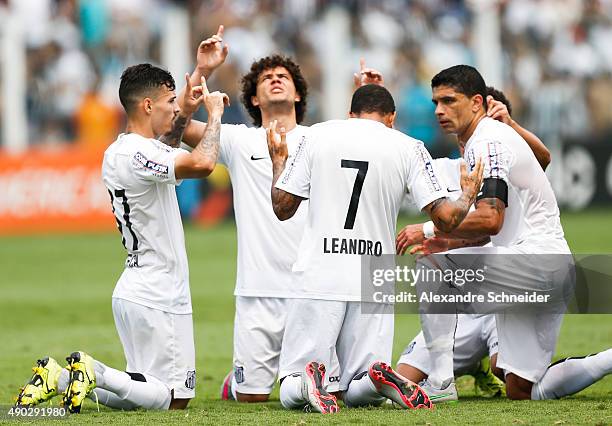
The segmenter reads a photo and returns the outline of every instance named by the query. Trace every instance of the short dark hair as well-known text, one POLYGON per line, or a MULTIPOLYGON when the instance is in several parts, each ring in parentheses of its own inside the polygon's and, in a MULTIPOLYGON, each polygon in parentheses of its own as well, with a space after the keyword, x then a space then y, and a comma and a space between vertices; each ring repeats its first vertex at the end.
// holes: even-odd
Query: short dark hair
POLYGON ((138 102, 144 97, 151 96, 161 87, 165 86, 171 91, 175 90, 175 82, 171 74, 165 70, 147 63, 127 67, 122 74, 119 90, 119 95, 120 101, 126 112, 130 113, 138 102))
POLYGON ((296 120, 299 125, 302 122, 306 111, 308 88, 299 66, 290 58, 277 54, 259 59, 259 60, 252 63, 250 71, 242 77, 241 84, 241 100, 244 106, 251 117, 254 125, 258 127, 262 125, 262 118, 260 108, 252 104, 251 98, 256 96, 258 79, 263 71, 279 67, 284 67, 291 75, 297 93, 300 97, 300 101, 295 102, 296 120))
POLYGON ((491 86, 489 86, 485 89, 487 89, 487 96, 491 96, 497 101, 502 102, 507 108, 509 116, 510 115, 512 115, 512 107, 511 102, 510 102, 502 91, 498 90, 491 86))
POLYGON ((352 96, 350 112, 356 114, 367 113, 371 113, 375 112, 384 115, 392 113, 396 110, 394 101, 392 95, 385 87, 374 84, 367 84, 357 89, 352 96))
POLYGON ((480 94, 483 100, 483 105, 486 109, 486 97, 487 93, 486 84, 480 73, 473 67, 466 65, 457 65, 443 70, 433 77, 431 84, 432 89, 439 86, 448 86, 465 95, 471 97, 480 94))

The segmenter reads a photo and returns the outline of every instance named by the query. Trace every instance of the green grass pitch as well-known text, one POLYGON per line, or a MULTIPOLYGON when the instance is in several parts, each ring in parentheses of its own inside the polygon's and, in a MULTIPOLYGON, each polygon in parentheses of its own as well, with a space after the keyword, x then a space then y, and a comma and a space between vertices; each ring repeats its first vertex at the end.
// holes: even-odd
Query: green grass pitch
MULTIPOLYGON (((241 424, 345 424, 349 423, 382 424, 404 423, 435 424, 612 424, 612 377, 608 377, 576 396, 557 401, 520 402, 474 398, 471 380, 463 379, 458 383, 461 399, 459 403, 439 406, 433 411, 401 411, 386 407, 379 409, 343 409, 338 415, 330 417, 282 410, 276 389, 271 402, 265 404, 245 405, 218 401, 220 382, 231 366, 233 318, 234 311, 232 294, 235 276, 235 230, 232 222, 213 229, 186 228, 187 249, 190 263, 197 358, 197 395, 185 412, 118 412, 101 407, 98 413, 94 402, 87 401, 81 414, 65 421, 72 423, 103 423, 168 424, 172 423, 241 424)), ((19 388, 28 379, 35 359, 49 354, 60 360, 74 350, 85 350, 109 365, 122 369, 125 361, 111 314, 111 294, 125 258, 117 232, 113 234, 0 238, 0 342, 0 405, 5 411, 19 388)), ((582 355, 612 346, 612 315, 571 315, 566 317, 558 345, 556 358, 572 355, 582 355)), ((584 253, 612 253, 612 230, 609 211, 594 210, 581 213, 564 213, 562 217, 568 240, 574 251, 584 253)), ((396 357, 404 346, 419 331, 418 318, 412 314, 397 317, 394 353, 396 357)))

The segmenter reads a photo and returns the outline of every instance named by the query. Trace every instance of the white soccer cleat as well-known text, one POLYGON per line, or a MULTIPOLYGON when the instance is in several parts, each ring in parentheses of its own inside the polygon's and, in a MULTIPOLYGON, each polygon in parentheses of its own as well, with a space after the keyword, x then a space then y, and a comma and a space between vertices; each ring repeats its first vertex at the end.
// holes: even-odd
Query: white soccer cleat
POLYGON ((325 366, 316 362, 309 362, 306 366, 305 371, 302 375, 302 396, 308 401, 311 408, 313 410, 323 414, 332 414, 338 412, 339 408, 335 396, 329 393, 325 390, 323 385, 325 377, 325 366))
POLYGON ((443 402, 449 402, 458 401, 458 395, 455 384, 452 378, 448 378, 450 379, 445 380, 439 388, 435 387, 426 379, 419 383, 419 385, 427 394, 431 402, 435 404, 443 402))

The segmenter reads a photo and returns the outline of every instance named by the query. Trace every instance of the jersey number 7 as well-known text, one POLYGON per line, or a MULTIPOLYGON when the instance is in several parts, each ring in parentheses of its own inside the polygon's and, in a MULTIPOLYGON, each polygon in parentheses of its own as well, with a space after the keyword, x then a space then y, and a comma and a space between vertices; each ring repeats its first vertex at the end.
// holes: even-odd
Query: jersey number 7
POLYGON ((358 170, 354 184, 345 222, 344 229, 353 229, 360 198, 360 196, 365 178, 367 173, 369 162, 365 161, 347 160, 341 159, 341 168, 353 168, 358 170))

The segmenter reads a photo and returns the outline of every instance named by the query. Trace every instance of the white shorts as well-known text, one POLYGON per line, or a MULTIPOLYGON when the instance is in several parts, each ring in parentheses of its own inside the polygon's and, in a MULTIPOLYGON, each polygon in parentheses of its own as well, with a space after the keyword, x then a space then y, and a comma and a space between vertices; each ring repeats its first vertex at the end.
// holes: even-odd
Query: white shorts
MULTIPOLYGON (((498 352, 498 340, 494 314, 481 316, 464 314, 459 314, 455 337, 455 343, 453 352, 455 378, 470 373, 476 370, 481 359, 486 356, 491 356, 498 352)), ((422 330, 405 349, 399 359, 397 364, 406 364, 416 368, 429 376, 431 368, 429 354, 424 339, 422 330)))
POLYGON ((237 384, 236 391, 243 394, 270 394, 277 377, 282 340, 287 316, 288 307, 293 299, 262 297, 252 297, 236 296, 235 305, 233 366, 235 379, 237 384))
POLYGON ((192 318, 191 314, 178 315, 151 308, 122 299, 112 298, 112 305, 113 314, 118 334, 122 344, 127 363, 126 372, 146 374, 153 376, 166 384, 173 393, 174 399, 192 399, 195 395, 195 354, 192 318))
MULTIPOLYGON (((289 308, 295 299, 281 298, 236 296, 236 308, 234 324, 234 345, 233 366, 236 383, 236 391, 243 394, 270 394, 278 376, 280 355, 289 308)), ((332 367, 328 379, 334 380, 334 375, 338 375, 332 367)), ((336 372, 338 368, 337 359, 334 354, 334 365, 336 372)), ((334 384, 329 389, 334 390, 334 384)))
MULTIPOLYGON (((573 291, 574 270, 571 255, 543 253, 542 247, 523 245, 507 247, 475 247, 452 250, 437 258, 439 268, 474 269, 474 259, 491 259, 486 256, 499 256, 500 261, 486 262, 485 280, 479 284, 480 292, 494 291, 498 293, 502 291, 512 294, 519 294, 526 291, 556 295, 556 300, 561 300, 573 291), (532 253, 538 253, 536 257, 532 253), (471 257, 465 255, 477 255, 471 257)), ((499 345, 498 352, 497 367, 504 369, 506 374, 513 373, 531 382, 538 382, 546 371, 551 361, 559 334, 565 305, 558 303, 546 307, 547 312, 540 312, 535 309, 526 309, 523 305, 509 303, 494 309, 499 345)), ((559 244, 559 254, 563 247, 559 244)), ((550 247, 555 248, 552 242, 550 247)))
POLYGON ((306 299, 294 299, 287 320, 280 360, 280 378, 303 371, 307 362, 316 361, 325 365, 328 371, 333 371, 334 357, 337 353, 339 368, 339 390, 345 391, 355 375, 367 370, 374 361, 391 362, 394 320, 393 309, 388 305, 369 303, 366 311, 375 313, 362 313, 362 303, 337 301, 306 299))

